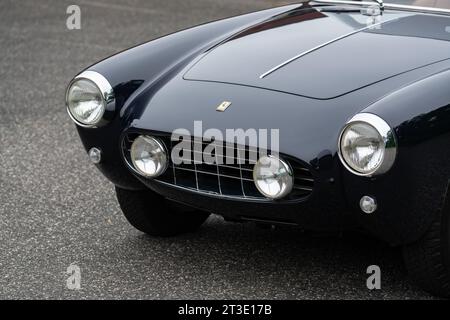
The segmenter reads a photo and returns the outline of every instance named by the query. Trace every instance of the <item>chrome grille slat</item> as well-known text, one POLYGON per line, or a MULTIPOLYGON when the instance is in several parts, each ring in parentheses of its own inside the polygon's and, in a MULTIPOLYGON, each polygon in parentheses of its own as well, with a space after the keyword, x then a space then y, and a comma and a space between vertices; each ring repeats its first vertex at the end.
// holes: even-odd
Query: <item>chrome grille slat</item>
POLYGON ((232 169, 236 169, 236 170, 238 169, 244 171, 253 172, 253 170, 251 169, 246 168, 242 168, 240 163, 239 165, 240 167, 238 168, 232 166, 224 165, 219 165, 219 167, 227 168, 232 169))
MULTIPOLYGON (((181 168, 174 168, 177 170, 186 171, 195 173, 198 178, 198 174, 203 174, 217 176, 226 178, 235 179, 242 180, 240 179, 242 178, 238 177, 227 175, 222 174, 218 172, 217 174, 205 171, 197 170, 193 169, 181 168)), ((249 181, 253 182, 254 181, 252 179, 244 178, 241 179, 245 181, 249 181)), ((174 167, 172 166, 171 166, 172 168, 174 167)))
POLYGON ((216 143, 213 141, 214 142, 203 141, 202 144, 204 146, 212 145, 221 147, 224 149, 230 148, 233 149, 243 151, 247 151, 250 149, 257 149, 255 148, 246 148, 242 146, 238 145, 231 146, 229 143, 224 143, 222 146, 222 143, 216 143))
POLYGON ((217 152, 215 151, 216 166, 217 174, 218 184, 220 195, 223 195, 222 191, 220 175, 220 172, 218 164, 217 152))
MULTIPOLYGON (((195 177, 196 186, 198 192, 199 190, 198 176, 197 167, 197 162, 194 156, 194 162, 193 160, 194 165, 195 177)), ((194 140, 194 146, 196 142, 194 140)), ((195 145, 194 147, 194 153, 195 151, 195 145)))
MULTIPOLYGON (((259 152, 254 148, 247 148, 239 144, 231 145, 228 143, 223 145, 222 154, 215 149, 210 152, 214 163, 205 162, 203 158, 203 153, 195 149, 195 143, 200 143, 193 138, 190 140, 192 151, 191 155, 192 159, 190 164, 175 164, 171 156, 171 152, 177 142, 172 140, 170 135, 157 136, 165 145, 169 154, 169 167, 166 173, 156 179, 169 184, 198 192, 205 193, 227 197, 247 199, 266 200, 257 190, 253 180, 253 167, 256 161, 250 161, 250 155, 255 155, 251 152, 259 152), (223 164, 218 161, 219 153, 223 158, 223 164), (233 156, 227 156, 227 151, 233 151, 233 156), (195 158, 200 154, 202 155, 201 160, 195 158), (232 163, 226 163, 228 159, 233 160, 232 163)), ((310 170, 299 161, 291 157, 283 156, 290 164, 294 174, 294 185, 293 190, 289 196, 283 200, 293 200, 306 198, 313 192, 315 180, 310 170)), ((131 133, 126 135, 122 142, 122 149, 127 162, 131 165, 130 152, 132 143, 139 134, 137 133, 131 133)), ((201 144, 203 151, 206 146, 215 146, 215 141, 203 141, 201 144)))
POLYGON ((297 171, 302 171, 310 173, 310 170, 306 168, 302 167, 297 167, 293 166, 292 168, 297 171))
POLYGON ((296 186, 295 186, 292 188, 299 190, 309 191, 313 191, 313 189, 311 188, 296 186))
MULTIPOLYGON (((228 156, 224 154, 223 156, 222 154, 222 158, 230 159, 233 160, 241 160, 243 162, 247 162, 247 159, 243 158, 238 158, 230 156, 228 156)), ((195 151, 197 150, 192 150, 193 155, 194 154, 198 154, 203 155, 203 153, 201 152, 195 151)), ((257 163, 255 162, 257 161, 251 161, 254 162, 253 164, 257 163)), ((226 163, 226 160, 224 159, 225 161, 226 163)), ((217 163, 217 160, 216 161, 217 163)))
MULTIPOLYGON (((173 177, 173 181, 174 185, 177 185, 176 176, 175 167, 172 167, 173 177)), ((170 150, 173 150, 173 142, 174 141, 170 140, 170 150)), ((169 154, 169 159, 171 159, 171 154, 169 154)), ((128 139, 128 136, 127 137, 128 139)))
POLYGON ((241 152, 238 148, 237 151, 238 155, 239 170, 241 182, 241 190, 244 197, 246 196, 245 191, 244 185, 243 183, 244 179, 242 173, 242 165, 240 160, 239 159, 241 159, 241 152))

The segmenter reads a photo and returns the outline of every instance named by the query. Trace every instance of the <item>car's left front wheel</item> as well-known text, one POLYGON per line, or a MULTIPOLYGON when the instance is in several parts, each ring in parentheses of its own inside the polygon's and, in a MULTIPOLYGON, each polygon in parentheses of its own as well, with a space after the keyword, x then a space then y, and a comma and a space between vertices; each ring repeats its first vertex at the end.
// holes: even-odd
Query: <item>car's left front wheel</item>
POLYGON ((175 236, 185 233, 192 232, 199 228, 206 220, 210 214, 206 212, 189 208, 181 207, 172 203, 161 196, 150 190, 134 191, 123 189, 116 186, 116 193, 119 204, 126 218, 132 226, 141 231, 152 236, 165 237, 175 236))

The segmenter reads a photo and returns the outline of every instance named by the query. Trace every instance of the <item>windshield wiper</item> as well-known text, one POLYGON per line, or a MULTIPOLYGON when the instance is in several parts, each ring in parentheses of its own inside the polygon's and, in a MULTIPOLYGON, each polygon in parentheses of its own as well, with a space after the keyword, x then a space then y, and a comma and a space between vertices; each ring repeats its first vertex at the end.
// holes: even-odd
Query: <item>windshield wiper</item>
POLYGON ((314 1, 319 3, 334 4, 338 4, 351 5, 368 7, 374 9, 372 4, 374 4, 378 5, 378 10, 376 15, 382 15, 385 9, 385 7, 384 0, 364 0, 360 1, 354 0, 308 0, 310 1, 314 1))
POLYGON ((310 0, 308 1, 313 1, 321 3, 336 4, 358 5, 361 6, 370 6, 370 4, 374 3, 378 5, 379 11, 380 9, 379 13, 383 13, 385 9, 385 7, 384 0, 365 0, 361 1, 349 0, 310 0))

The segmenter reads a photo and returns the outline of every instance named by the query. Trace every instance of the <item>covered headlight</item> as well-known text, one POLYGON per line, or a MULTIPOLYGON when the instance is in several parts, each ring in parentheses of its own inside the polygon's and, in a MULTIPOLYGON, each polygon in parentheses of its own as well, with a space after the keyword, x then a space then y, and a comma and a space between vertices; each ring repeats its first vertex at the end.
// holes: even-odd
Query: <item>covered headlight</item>
POLYGON ((159 176, 164 173, 167 167, 168 163, 167 153, 166 152, 163 144, 155 138, 147 136, 140 136, 135 139, 131 147, 131 159, 134 169, 141 175, 150 178, 154 178, 159 176))
POLYGON ((92 127, 97 125, 101 122, 106 110, 108 106, 114 99, 113 89, 107 80, 99 73, 91 71, 86 71, 75 78, 68 87, 66 95, 66 102, 69 114, 76 123, 81 126, 92 127))
POLYGON ((364 176, 372 176, 385 173, 391 168, 395 161, 397 149, 395 137, 393 132, 389 125, 382 119, 374 114, 363 113, 357 115, 349 121, 342 131, 339 142, 339 154, 341 161, 348 170, 357 175, 364 176))
POLYGON ((292 191, 293 185, 293 175, 292 170, 288 164, 282 160, 274 156, 262 156, 254 166, 253 175, 255 184, 260 193, 266 197, 272 199, 280 199, 285 197, 292 191))

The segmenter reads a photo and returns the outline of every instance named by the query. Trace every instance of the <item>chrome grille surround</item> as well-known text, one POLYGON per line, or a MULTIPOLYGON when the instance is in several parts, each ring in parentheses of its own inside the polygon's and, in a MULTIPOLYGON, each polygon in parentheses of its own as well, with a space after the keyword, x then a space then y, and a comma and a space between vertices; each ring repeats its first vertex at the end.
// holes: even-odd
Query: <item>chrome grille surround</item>
MULTIPOLYGON (((235 144, 223 144, 224 165, 217 161, 210 163, 204 162, 201 152, 198 160, 194 155, 199 153, 194 146, 197 142, 203 152, 206 146, 211 145, 214 141, 199 141, 191 137, 191 148, 194 159, 191 164, 174 164, 172 157, 172 151, 177 142, 172 140, 170 134, 165 135, 141 133, 126 133, 123 138, 121 145, 124 158, 129 168, 136 173, 132 165, 130 157, 130 151, 133 141, 141 134, 152 136, 159 139, 165 146, 169 153, 169 166, 165 173, 154 180, 196 192, 223 197, 263 201, 274 201, 264 197, 256 188, 253 178, 253 168, 258 158, 259 150, 235 144), (232 160, 232 164, 228 164, 227 158, 232 160), (232 153, 233 157, 228 156, 232 153)), ((293 190, 286 198, 276 201, 302 200, 310 196, 314 189, 314 177, 306 165, 291 157, 282 155, 282 158, 289 163, 293 171, 294 177, 294 185, 293 190)), ((211 154, 217 156, 214 149, 211 154)), ((270 150, 265 152, 270 155, 270 150)))

